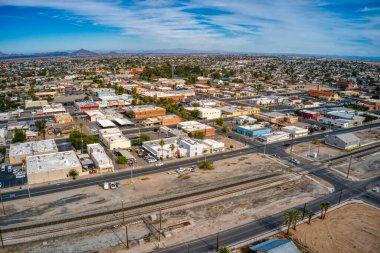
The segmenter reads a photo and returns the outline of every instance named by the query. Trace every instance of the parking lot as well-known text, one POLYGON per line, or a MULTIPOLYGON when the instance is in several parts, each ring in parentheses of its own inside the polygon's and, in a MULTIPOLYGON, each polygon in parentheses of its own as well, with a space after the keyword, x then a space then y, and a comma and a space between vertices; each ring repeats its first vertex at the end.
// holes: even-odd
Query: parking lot
POLYGON ((24 172, 19 172, 22 170, 21 166, 2 166, 0 170, 0 180, 1 186, 0 188, 5 188, 23 185, 27 183, 27 179, 24 172))

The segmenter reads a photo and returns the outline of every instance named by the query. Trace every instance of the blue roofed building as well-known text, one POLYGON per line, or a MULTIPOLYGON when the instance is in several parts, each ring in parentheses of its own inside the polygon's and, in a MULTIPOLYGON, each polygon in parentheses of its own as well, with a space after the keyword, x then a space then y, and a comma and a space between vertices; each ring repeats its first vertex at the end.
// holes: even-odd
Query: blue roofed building
POLYGON ((272 239, 267 241, 266 241, 257 245, 250 247, 250 251, 251 251, 255 253, 300 253, 300 252, 296 246, 293 242, 294 241, 288 240, 272 239))
POLYGON ((258 124, 254 125, 238 126, 236 129, 236 130, 238 133, 246 136, 255 137, 259 137, 262 135, 271 133, 270 132, 270 128, 268 128, 262 125, 258 124))

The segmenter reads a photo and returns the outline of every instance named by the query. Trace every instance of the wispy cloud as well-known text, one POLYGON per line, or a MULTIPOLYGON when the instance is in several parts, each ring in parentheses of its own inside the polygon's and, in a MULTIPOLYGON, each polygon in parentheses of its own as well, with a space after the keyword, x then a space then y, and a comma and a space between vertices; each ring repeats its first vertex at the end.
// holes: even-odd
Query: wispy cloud
MULTIPOLYGON (((197 0, 176 1, 172 0, 118 1, 83 0, 79 2, 75 0, 54 1, 48 0, 0 0, 0 5, 46 8, 50 9, 52 18, 74 19, 80 22, 85 21, 98 25, 120 29, 120 35, 137 37, 167 47, 183 47, 195 49, 218 49, 257 52, 311 53, 360 54, 365 55, 380 54, 379 7, 371 5, 371 1, 365 0, 360 8, 359 14, 355 17, 349 16, 344 8, 333 8, 342 3, 335 1, 315 1, 311 3, 307 0, 284 1, 280 0, 266 0, 260 1, 242 0, 238 1, 224 0, 215 0, 211 1, 197 0), (56 10, 63 11, 70 15, 57 15, 56 10)), ((349 1, 357 10, 356 1, 349 1)))

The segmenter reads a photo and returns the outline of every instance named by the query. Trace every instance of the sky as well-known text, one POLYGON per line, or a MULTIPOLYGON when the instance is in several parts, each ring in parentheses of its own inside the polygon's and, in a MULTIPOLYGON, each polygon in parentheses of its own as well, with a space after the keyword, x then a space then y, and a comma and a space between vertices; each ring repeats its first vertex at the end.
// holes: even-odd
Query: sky
POLYGON ((146 50, 182 48, 196 50, 220 50, 232 52, 305 54, 380 57, 380 0, 374 0, 209 0, 185 0, 181 1, 167 0, 143 0, 139 1, 103 0, 0 0, 0 51, 6 53, 28 53, 85 49, 90 50, 146 50))

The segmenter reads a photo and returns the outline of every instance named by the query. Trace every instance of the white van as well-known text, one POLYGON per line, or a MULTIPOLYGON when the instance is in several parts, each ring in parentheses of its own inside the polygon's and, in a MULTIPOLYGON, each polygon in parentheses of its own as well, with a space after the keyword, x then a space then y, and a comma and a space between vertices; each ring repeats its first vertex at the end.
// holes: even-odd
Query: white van
POLYGON ((104 190, 108 190, 109 188, 109 183, 108 182, 104 182, 104 185, 103 186, 104 190))

